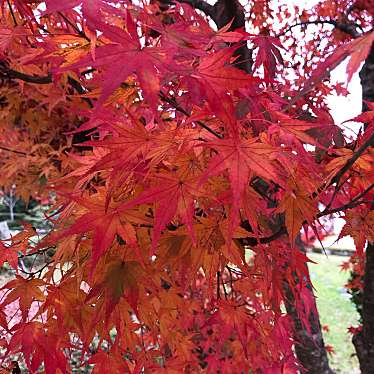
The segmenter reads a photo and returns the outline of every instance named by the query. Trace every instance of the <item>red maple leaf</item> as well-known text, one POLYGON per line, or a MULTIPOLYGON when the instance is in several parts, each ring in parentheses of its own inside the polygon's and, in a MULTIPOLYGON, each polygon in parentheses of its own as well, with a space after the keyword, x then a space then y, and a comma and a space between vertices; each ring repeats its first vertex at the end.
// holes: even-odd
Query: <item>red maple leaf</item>
POLYGON ((115 14, 122 16, 124 15, 121 10, 112 6, 113 3, 109 0, 67 0, 62 2, 58 2, 51 0, 46 0, 46 9, 41 15, 46 15, 52 13, 72 10, 77 8, 81 5, 82 12, 87 21, 88 25, 93 29, 99 25, 100 25, 103 11, 108 13, 115 14))
POLYGON ((126 79, 131 74, 136 73, 143 91, 145 97, 154 109, 157 105, 160 87, 159 75, 158 72, 165 70, 167 60, 167 55, 157 48, 141 47, 137 35, 133 35, 117 27, 106 24, 102 25, 103 36, 109 39, 111 43, 95 48, 95 59, 91 54, 81 59, 76 63, 65 67, 57 68, 54 72, 62 72, 74 69, 90 66, 96 68, 100 68, 105 67, 102 77, 102 93, 96 107, 97 110, 104 102, 126 79))
POLYGON ((264 70, 264 76, 266 80, 272 80, 275 76, 276 68, 279 64, 283 64, 283 59, 279 48, 284 48, 277 37, 261 35, 251 38, 251 40, 255 45, 258 49, 257 54, 255 61, 254 68, 259 68, 257 67, 263 66, 264 70))
POLYGON ((280 169, 275 160, 277 149, 267 144, 259 142, 257 138, 249 139, 242 139, 237 137, 233 138, 228 138, 207 143, 206 146, 215 149, 217 153, 211 160, 206 171, 201 180, 201 184, 211 176, 221 174, 227 170, 230 182, 232 194, 231 219, 229 229, 229 240, 231 239, 233 230, 237 223, 238 217, 238 212, 243 196, 244 192, 248 186, 251 177, 258 176, 268 181, 272 181, 282 185, 285 183, 280 169))
POLYGON ((191 175, 175 172, 160 173, 153 181, 156 186, 146 189, 137 197, 124 204, 117 209, 121 212, 137 205, 154 203, 155 207, 155 221, 153 229, 152 254, 154 254, 161 232, 171 221, 177 214, 187 226, 190 234, 194 238, 193 228, 194 200, 199 194, 196 177, 191 179, 191 175))

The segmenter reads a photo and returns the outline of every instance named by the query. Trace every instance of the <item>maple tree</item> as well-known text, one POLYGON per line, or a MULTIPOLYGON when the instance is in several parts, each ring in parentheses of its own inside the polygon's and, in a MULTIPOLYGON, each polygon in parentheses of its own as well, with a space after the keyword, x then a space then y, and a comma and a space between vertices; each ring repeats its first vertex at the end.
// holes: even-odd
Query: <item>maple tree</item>
MULTIPOLYGON (((361 69, 359 74, 362 88, 362 105, 363 113, 357 117, 358 121, 365 124, 357 136, 366 138, 368 147, 373 147, 373 139, 370 120, 372 110, 373 92, 373 66, 374 50, 372 46, 372 37, 373 3, 369 1, 321 1, 308 9, 295 9, 294 13, 290 15, 289 24, 284 24, 281 32, 277 34, 281 39, 285 38, 291 47, 290 50, 295 62, 294 67, 300 71, 311 72, 320 61, 324 61, 327 55, 331 54, 337 47, 340 51, 325 60, 331 63, 331 67, 323 74, 328 78, 332 67, 343 61, 347 56, 352 55, 346 69, 348 82, 356 70, 361 69), (351 47, 357 50, 352 54, 351 47), (293 34, 296 29, 298 37, 293 34), (303 37, 305 42, 299 43, 303 37)), ((374 365, 374 324, 372 307, 374 299, 374 285, 373 237, 371 228, 365 229, 366 218, 372 228, 372 198, 368 195, 368 209, 356 211, 352 210, 342 216, 347 221, 339 237, 349 235, 353 236, 357 251, 353 255, 350 260, 342 265, 343 269, 351 269, 351 278, 347 285, 348 290, 352 295, 352 300, 356 305, 362 325, 357 328, 348 329, 353 335, 353 341, 360 364, 360 368, 363 373, 370 373, 374 365)), ((347 93, 344 81, 333 84, 327 79, 319 84, 318 90, 324 95, 334 91, 343 96, 347 93)), ((350 183, 355 180, 347 178, 339 184, 346 193, 352 192, 350 183)), ((356 138, 351 138, 352 151, 357 150, 358 144, 354 142, 356 138)), ((371 190, 372 186, 369 181, 367 189, 371 190)))
MULTIPOLYGON (((21 354, 29 372, 35 372, 43 365, 45 373, 69 373, 73 356, 79 352, 81 365, 93 364, 93 372, 196 373, 295 373, 308 363, 294 354, 300 344, 293 322, 298 318, 307 332, 315 328, 316 311, 307 267, 308 257, 297 248, 302 228, 307 241, 325 235, 322 218, 343 213, 346 224, 341 234, 354 237, 358 256, 363 256, 365 240, 373 241, 372 185, 373 103, 355 120, 366 124, 365 130, 352 140, 332 120, 325 101, 328 94, 343 89, 328 82, 328 73, 349 56, 348 80, 370 54, 374 34, 361 23, 362 33, 336 42, 339 47, 321 63, 306 59, 301 45, 290 44, 288 23, 300 16, 284 7, 274 9, 269 1, 247 2, 252 12, 247 16, 238 1, 218 1, 214 6, 202 1, 134 1, 78 0, 62 2, 9 0, 1 3, 0 63, 1 87, 1 186, 7 191, 15 184, 17 195, 27 201, 31 196, 51 199, 52 207, 47 217, 54 229, 45 237, 35 239, 36 231, 30 226, 1 245, 1 264, 7 261, 16 272, 16 277, 2 287, 0 320, 3 368, 13 371, 12 356, 21 354), (25 268, 24 259, 32 258, 31 265, 25 268), (11 305, 17 307, 12 316, 8 311, 11 305), (306 63, 297 65, 299 55, 306 63), (274 11, 280 22, 274 23, 274 11)), ((339 30, 340 20, 331 20, 332 1, 314 10, 339 30)), ((358 14, 369 23, 362 2, 356 4, 358 14)), ((320 50, 311 42, 304 50, 320 50)), ((311 14, 302 12, 304 23, 311 14)))

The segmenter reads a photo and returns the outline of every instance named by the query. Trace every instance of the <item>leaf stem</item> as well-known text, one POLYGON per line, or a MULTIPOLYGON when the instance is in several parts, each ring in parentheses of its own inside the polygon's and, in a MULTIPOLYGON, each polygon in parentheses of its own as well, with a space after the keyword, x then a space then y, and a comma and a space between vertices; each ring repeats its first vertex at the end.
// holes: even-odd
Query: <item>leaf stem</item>
MULTIPOLYGON (((191 114, 179 105, 174 98, 167 97, 161 90, 159 95, 161 99, 169 104, 175 109, 190 118, 191 114)), ((220 139, 224 137, 201 121, 193 121, 197 124, 204 129, 212 134, 216 137, 220 139)))

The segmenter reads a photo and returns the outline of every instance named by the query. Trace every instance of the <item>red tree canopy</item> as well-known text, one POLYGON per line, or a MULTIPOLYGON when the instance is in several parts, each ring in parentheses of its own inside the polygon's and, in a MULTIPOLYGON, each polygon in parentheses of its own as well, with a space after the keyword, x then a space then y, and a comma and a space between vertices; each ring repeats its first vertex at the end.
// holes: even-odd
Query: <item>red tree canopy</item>
MULTIPOLYGON (((372 123, 374 110, 355 118, 369 127, 352 141, 333 122, 326 106, 327 73, 350 55, 348 72, 351 77, 369 53, 374 33, 344 43, 321 64, 304 69, 287 70, 289 56, 296 57, 297 49, 281 44, 277 36, 265 31, 264 20, 270 20, 270 5, 260 1, 252 5, 251 32, 236 27, 238 18, 229 19, 222 25, 217 20, 219 7, 205 6, 205 11, 221 28, 216 30, 204 15, 185 2, 80 0, 14 1, 2 2, 0 43, 1 167, 0 183, 6 191, 14 184, 19 197, 48 197, 53 203, 47 218, 55 228, 44 238, 39 238, 31 226, 2 244, 0 259, 16 270, 16 277, 2 288, 0 324, 2 330, 3 364, 6 368, 14 355, 21 354, 30 372, 36 372, 42 364, 46 373, 68 373, 74 360, 94 365, 94 373, 241 373, 295 373, 299 365, 294 355, 291 320, 283 308, 287 300, 285 285, 291 290, 297 312, 307 329, 311 306, 310 281, 305 265, 308 259, 296 246, 302 228, 308 241, 323 235, 323 218, 345 211, 346 224, 341 235, 352 235, 361 254, 366 238, 373 238, 373 216, 369 202, 373 180, 372 123)), ((275 9, 278 15, 291 18, 283 9, 275 9)))

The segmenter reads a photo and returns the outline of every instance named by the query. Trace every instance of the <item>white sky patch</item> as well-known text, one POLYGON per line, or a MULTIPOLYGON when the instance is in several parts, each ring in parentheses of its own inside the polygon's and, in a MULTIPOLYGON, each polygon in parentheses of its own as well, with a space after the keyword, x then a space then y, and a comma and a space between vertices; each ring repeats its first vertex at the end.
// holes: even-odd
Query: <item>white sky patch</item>
POLYGON ((347 59, 331 72, 331 81, 334 83, 340 82, 348 89, 349 93, 347 96, 330 95, 327 99, 330 108, 330 112, 334 119, 335 123, 342 126, 347 131, 347 135, 351 135, 355 136, 359 131, 362 125, 361 123, 352 122, 342 123, 356 116, 361 113, 362 105, 362 89, 358 72, 353 75, 352 79, 347 86, 345 83, 347 79, 346 68, 349 59, 347 59))
MULTIPOLYGON (((346 67, 349 60, 347 58, 331 72, 331 83, 342 83, 344 88, 348 88, 349 94, 345 96, 335 94, 327 96, 327 101, 330 111, 335 123, 343 128, 346 135, 349 136, 355 137, 359 131, 362 124, 354 122, 343 123, 361 113, 362 105, 362 90, 359 77, 358 72, 354 74, 348 85, 346 83, 347 80, 346 67)), ((301 9, 310 9, 321 1, 319 0, 274 0, 273 3, 275 8, 285 4, 291 7, 297 6, 301 9)), ((318 27, 314 25, 309 25, 307 29, 311 36, 318 30, 318 27)), ((293 36, 298 35, 298 28, 293 29, 293 36)), ((305 38, 304 33, 299 33, 301 39, 305 38)), ((329 43, 328 42, 327 38, 321 42, 329 43)), ((277 22, 276 17, 273 21, 277 22)))

